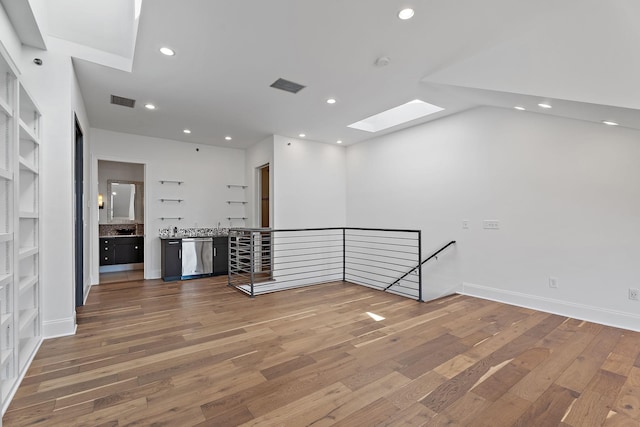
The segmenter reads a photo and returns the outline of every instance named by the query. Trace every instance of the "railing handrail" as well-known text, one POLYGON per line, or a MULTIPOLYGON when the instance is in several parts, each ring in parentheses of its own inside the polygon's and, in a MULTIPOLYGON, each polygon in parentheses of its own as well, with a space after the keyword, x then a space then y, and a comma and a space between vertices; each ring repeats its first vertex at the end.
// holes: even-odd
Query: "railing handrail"
POLYGON ((409 229, 393 229, 375 228, 353 227, 333 227, 311 228, 283 229, 261 228, 246 228, 230 228, 229 231, 230 233, 235 231, 240 232, 242 231, 247 232, 287 232, 310 231, 319 231, 342 230, 376 231, 399 232, 410 232, 417 233, 421 230, 409 229))
POLYGON ((450 246, 457 243, 455 241, 451 241, 443 246, 410 270, 385 288, 385 291, 389 289, 396 284, 430 260, 436 257, 440 253, 450 246))

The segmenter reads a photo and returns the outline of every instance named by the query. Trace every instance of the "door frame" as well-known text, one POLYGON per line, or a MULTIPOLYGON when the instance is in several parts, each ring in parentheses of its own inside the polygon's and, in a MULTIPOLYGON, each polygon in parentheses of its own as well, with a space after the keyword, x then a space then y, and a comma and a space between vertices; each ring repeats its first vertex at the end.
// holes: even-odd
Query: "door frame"
POLYGON ((74 257, 75 263, 74 270, 75 308, 84 305, 84 221, 84 134, 76 114, 74 112, 74 216, 74 257))
MULTIPOLYGON (((90 204, 90 213, 92 221, 89 225, 90 229, 89 234, 91 253, 89 263, 91 271, 91 285, 99 285, 99 258, 100 254, 99 247, 99 220, 98 197, 99 192, 98 171, 98 161, 105 161, 140 164, 143 165, 143 183, 149 182, 148 171, 148 164, 146 160, 99 154, 93 153, 91 160, 91 185, 90 187, 91 199, 96 202, 90 204)), ((144 279, 148 279, 148 276, 151 272, 149 263, 150 257, 148 247, 147 234, 149 219, 149 210, 150 202, 149 197, 150 191, 148 191, 145 184, 144 199, 144 230, 144 264, 143 269, 144 279)))

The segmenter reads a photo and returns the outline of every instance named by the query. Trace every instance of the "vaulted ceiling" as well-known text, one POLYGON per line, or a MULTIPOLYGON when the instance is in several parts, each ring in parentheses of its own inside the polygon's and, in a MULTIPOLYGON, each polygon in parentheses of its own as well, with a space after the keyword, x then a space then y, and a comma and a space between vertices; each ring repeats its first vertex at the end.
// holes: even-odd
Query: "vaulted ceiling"
POLYGON ((99 60, 77 48, 74 63, 92 126, 124 132, 221 146, 248 147, 272 134, 295 137, 302 133, 309 139, 330 143, 341 140, 347 145, 480 105, 512 108, 517 105, 530 111, 592 121, 613 120, 623 126, 640 129, 640 28, 640 2, 633 0, 460 0, 456 1, 416 0, 231 0, 144 0, 140 11, 135 0, 97 2, 112 10, 95 13, 96 0, 49 0, 47 36, 52 40, 65 40, 109 53, 99 60), (374 134, 346 127, 350 124, 416 98, 446 108, 443 112, 374 134), (295 95, 269 87, 279 77, 307 86, 295 95), (111 94, 137 99, 134 110, 109 104, 111 94), (416 16, 405 22, 396 16, 403 7, 413 7, 416 16), (173 48, 177 55, 168 58, 158 52, 163 45, 173 48), (380 56, 389 58, 388 65, 375 65, 380 56), (536 105, 544 101, 555 108, 544 110, 536 105), (158 107, 150 112, 143 104, 152 103, 158 107), (338 100, 333 106, 326 103, 328 97, 338 100))

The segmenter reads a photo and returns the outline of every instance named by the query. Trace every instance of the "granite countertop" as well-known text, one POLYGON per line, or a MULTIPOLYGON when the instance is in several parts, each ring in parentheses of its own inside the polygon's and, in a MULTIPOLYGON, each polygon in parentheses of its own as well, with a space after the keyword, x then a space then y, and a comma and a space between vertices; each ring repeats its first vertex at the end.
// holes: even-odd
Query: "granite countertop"
POLYGON ((114 238, 131 237, 144 237, 144 235, 140 235, 134 234, 130 235, 126 235, 122 234, 124 235, 107 235, 99 236, 99 238, 114 238))
POLYGON ((158 236, 162 240, 173 240, 177 239, 194 238, 209 238, 224 237, 228 237, 228 233, 224 233, 226 234, 203 235, 191 235, 179 234, 175 236, 164 235, 158 236))

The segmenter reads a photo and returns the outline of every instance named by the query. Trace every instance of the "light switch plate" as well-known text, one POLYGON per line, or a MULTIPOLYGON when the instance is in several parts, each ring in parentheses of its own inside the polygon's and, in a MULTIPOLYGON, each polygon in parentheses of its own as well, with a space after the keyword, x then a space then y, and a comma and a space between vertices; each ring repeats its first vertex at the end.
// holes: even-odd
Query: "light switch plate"
POLYGON ((483 220, 483 228, 486 229, 491 229, 496 230, 500 228, 499 225, 499 221, 497 220, 483 220))

